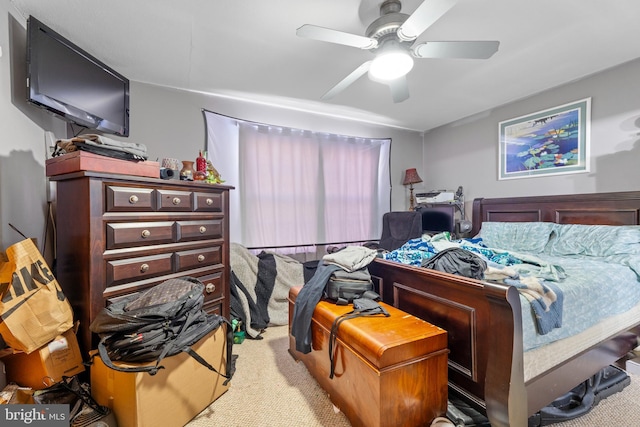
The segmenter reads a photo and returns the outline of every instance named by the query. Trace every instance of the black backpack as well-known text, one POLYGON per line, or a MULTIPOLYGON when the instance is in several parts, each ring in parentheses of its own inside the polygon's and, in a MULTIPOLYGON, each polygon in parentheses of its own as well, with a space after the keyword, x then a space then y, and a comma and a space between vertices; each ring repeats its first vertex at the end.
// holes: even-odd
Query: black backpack
POLYGON ((147 372, 152 375, 164 367, 160 365, 163 358, 185 352, 209 369, 227 378, 225 385, 233 375, 232 356, 233 332, 229 322, 222 316, 215 314, 208 314, 203 310, 204 294, 204 285, 198 279, 190 277, 182 277, 165 281, 142 293, 126 297, 102 309, 91 324, 90 328, 92 332, 99 334, 98 352, 104 364, 112 369, 124 372, 147 372), (226 340, 227 356, 226 375, 219 372, 191 348, 193 344, 224 323, 226 327, 226 340), (127 367, 117 366, 112 361, 131 362, 135 363, 156 361, 155 365, 144 365, 127 367))

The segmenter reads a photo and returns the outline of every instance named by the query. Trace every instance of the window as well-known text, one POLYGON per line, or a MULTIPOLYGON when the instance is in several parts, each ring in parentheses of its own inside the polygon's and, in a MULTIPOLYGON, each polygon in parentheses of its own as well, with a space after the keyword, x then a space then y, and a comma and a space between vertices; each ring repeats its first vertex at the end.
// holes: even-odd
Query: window
POLYGON ((287 253, 315 251, 315 245, 349 243, 377 240, 381 235, 381 216, 390 209, 390 182, 389 167, 390 139, 374 139, 344 136, 252 123, 205 112, 207 127, 209 157, 228 184, 236 186, 230 195, 236 199, 231 206, 232 231, 231 240, 250 248, 279 248, 279 252, 287 253))

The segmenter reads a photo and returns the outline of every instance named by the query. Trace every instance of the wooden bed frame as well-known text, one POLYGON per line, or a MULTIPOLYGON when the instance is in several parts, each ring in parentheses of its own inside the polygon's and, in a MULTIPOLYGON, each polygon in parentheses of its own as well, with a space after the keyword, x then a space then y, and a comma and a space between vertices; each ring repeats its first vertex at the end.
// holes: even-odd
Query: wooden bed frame
MULTIPOLYGON (((384 301, 440 327, 448 331, 449 361, 449 384, 452 389, 462 394, 486 413, 492 426, 526 426, 529 417, 603 368, 619 360, 635 347, 640 330, 637 324, 632 330, 614 335, 570 359, 525 382, 523 366, 522 317, 519 294, 515 288, 384 260, 378 258, 368 266, 384 301)), ((473 203, 473 236, 477 233, 483 221, 518 222, 547 222, 581 224, 640 225, 640 192, 630 192, 486 199, 475 199, 473 203)))

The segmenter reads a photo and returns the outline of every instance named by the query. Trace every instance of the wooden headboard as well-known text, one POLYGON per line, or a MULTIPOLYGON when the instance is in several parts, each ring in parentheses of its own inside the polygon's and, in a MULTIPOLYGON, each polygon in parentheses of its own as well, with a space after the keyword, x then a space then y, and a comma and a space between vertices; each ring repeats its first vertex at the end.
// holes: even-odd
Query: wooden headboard
POLYGON ((553 222, 563 224, 592 224, 615 225, 640 225, 640 190, 629 192, 619 192, 565 195, 501 198, 482 198, 474 199, 472 219, 473 225, 471 236, 477 235, 483 221, 500 222, 553 222))

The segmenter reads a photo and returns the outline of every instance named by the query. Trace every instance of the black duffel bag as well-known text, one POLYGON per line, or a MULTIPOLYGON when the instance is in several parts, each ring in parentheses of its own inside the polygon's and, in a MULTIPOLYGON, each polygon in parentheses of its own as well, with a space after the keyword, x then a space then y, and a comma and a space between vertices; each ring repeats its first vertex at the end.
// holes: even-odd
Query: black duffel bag
MULTIPOLYGON (((349 272, 342 270, 338 270, 332 273, 326 285, 325 292, 325 297, 339 305, 345 305, 351 303, 354 299, 361 298, 368 291, 371 296, 374 290, 374 286, 367 268, 364 268, 353 272, 349 272)), ((374 297, 370 296, 370 298, 377 299, 374 297)))

